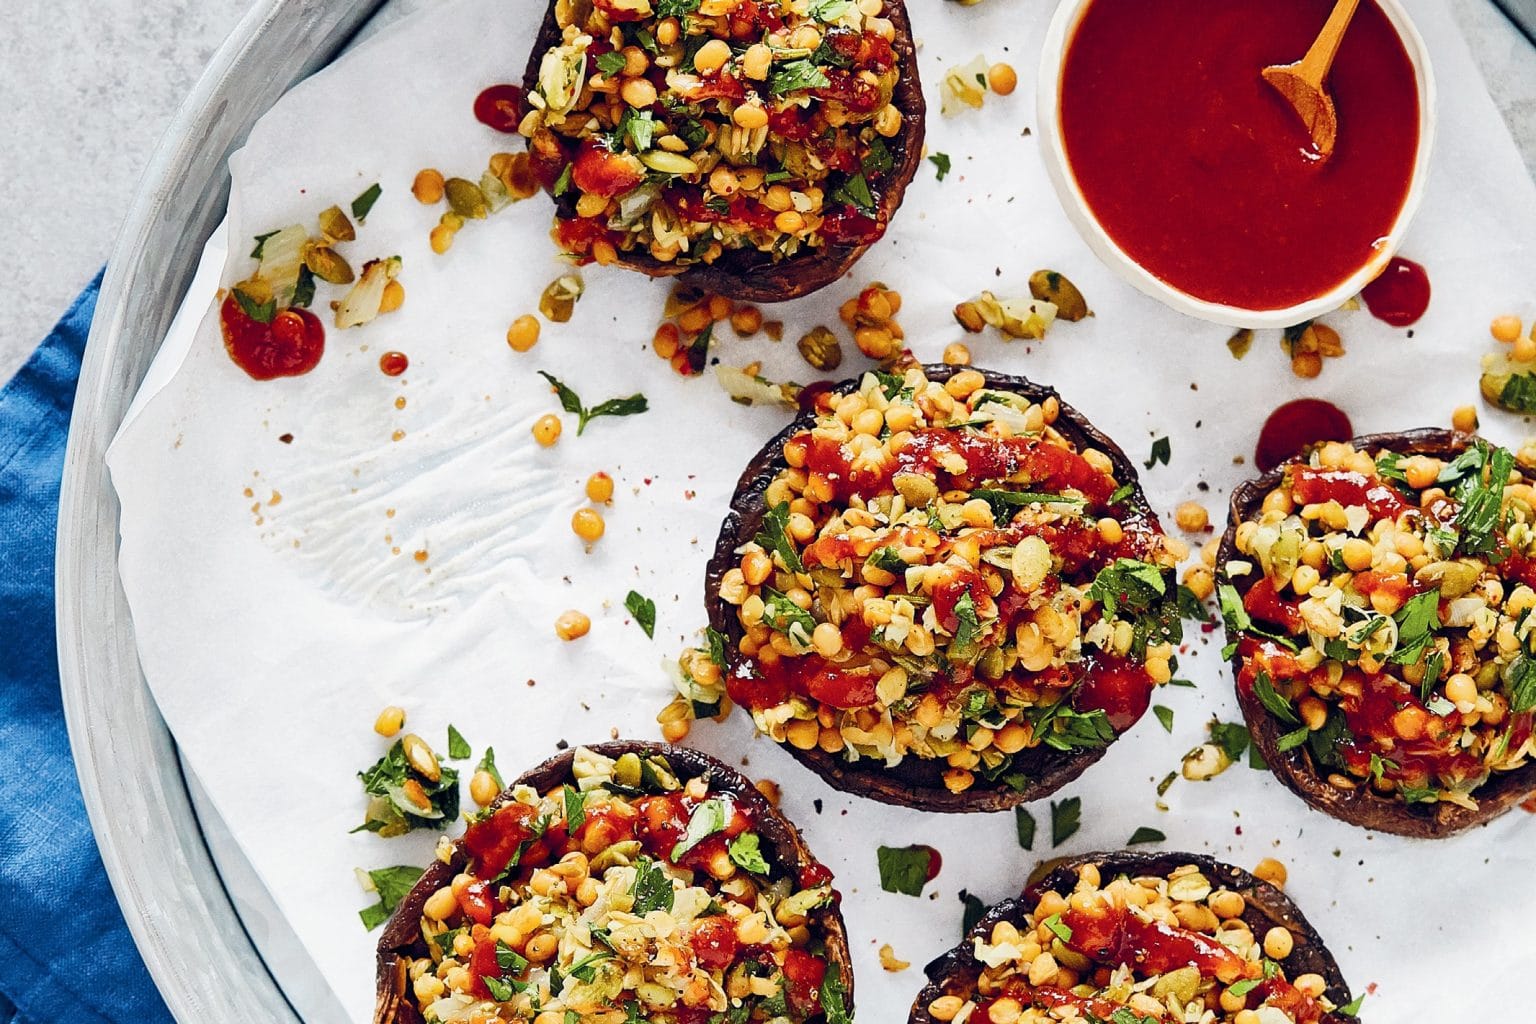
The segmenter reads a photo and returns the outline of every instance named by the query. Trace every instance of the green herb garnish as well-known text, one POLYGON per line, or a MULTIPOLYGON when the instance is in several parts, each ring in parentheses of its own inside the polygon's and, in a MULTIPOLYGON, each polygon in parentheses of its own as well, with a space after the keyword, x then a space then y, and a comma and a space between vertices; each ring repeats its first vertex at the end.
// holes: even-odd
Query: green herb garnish
POLYGON ((877 861, 881 887, 884 891, 918 897, 929 878, 932 853, 930 847, 917 845, 893 848, 881 845, 877 850, 877 861))
POLYGON ((408 864, 367 871, 368 876, 379 898, 377 903, 358 912, 366 930, 371 931, 387 920, 399 904, 411 890, 423 873, 423 869, 408 864))
POLYGON ((927 157, 928 161, 934 164, 936 168, 936 180, 943 181, 951 169, 951 160, 948 154, 941 152, 934 152, 927 157))
POLYGON ((654 638, 656 607, 654 601, 642 595, 632 589, 627 595, 625 601, 625 606, 638 624, 649 638, 654 638))
POLYGON ((351 201, 350 207, 353 218, 360 223, 364 221, 383 191, 379 183, 375 183, 351 201))
POLYGON ((1051 811, 1052 843, 1053 848, 1059 846, 1077 832, 1080 826, 1081 808, 1081 799, 1077 797, 1071 797, 1058 801, 1052 801, 1050 805, 1051 811))
POLYGON ((646 412, 649 406, 646 397, 639 393, 622 398, 609 399, 593 407, 585 407, 575 392, 561 381, 545 371, 539 371, 540 376, 544 377, 556 392, 564 410, 578 416, 578 437, 583 433, 586 425, 594 419, 605 416, 618 417, 634 415, 646 412))

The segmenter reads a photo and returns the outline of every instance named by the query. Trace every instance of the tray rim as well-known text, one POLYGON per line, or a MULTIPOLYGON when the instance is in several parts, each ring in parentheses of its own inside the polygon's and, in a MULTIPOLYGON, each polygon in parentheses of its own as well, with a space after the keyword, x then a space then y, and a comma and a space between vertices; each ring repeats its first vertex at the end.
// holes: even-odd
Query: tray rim
POLYGON ((260 1024, 298 1021, 237 913, 203 838, 171 735, 159 715, 139 664, 130 613, 118 579, 119 506, 104 457, 193 277, 204 243, 224 214, 230 185, 227 160, 257 120, 291 85, 326 64, 378 10, 385 0, 256 0, 211 60, 153 152, 113 248, 86 346, 66 450, 55 561, 57 637, 61 690, 70 744, 86 808, 109 880, 136 945, 170 1012, 179 1021, 260 1024), (219 984, 208 985, 211 966, 219 984))

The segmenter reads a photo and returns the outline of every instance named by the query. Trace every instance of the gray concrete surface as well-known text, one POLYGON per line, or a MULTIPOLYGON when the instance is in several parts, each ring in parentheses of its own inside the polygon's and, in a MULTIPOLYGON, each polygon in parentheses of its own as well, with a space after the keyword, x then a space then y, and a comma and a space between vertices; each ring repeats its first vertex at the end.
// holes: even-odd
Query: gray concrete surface
MULTIPOLYGON (((144 166, 174 110, 189 91, 211 54, 243 13, 247 0, 8 0, 0 50, 0 216, 8 256, 0 285, 0 382, 8 378, 104 260, 144 166)), ((1493 93, 1527 155, 1527 163, 1536 170, 1536 51, 1488 0, 1449 0, 1457 9, 1493 93)))

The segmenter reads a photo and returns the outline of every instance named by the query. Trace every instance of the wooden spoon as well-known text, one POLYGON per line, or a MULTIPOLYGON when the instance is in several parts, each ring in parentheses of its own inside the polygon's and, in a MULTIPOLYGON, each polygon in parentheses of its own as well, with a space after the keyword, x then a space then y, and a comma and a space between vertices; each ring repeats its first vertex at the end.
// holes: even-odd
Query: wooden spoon
POLYGON ((1337 0, 1333 10, 1317 38, 1302 59, 1292 64, 1267 66, 1262 71, 1263 78, 1272 85, 1295 111, 1309 132, 1314 147, 1320 157, 1326 159, 1334 151, 1338 130, 1335 106, 1325 87, 1325 82, 1345 33, 1358 7, 1359 0, 1337 0))

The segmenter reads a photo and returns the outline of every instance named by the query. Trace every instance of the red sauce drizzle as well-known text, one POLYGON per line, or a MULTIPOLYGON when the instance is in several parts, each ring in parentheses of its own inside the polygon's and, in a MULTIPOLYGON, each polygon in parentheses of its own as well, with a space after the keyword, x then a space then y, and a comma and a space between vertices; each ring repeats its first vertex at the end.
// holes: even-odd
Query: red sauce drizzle
POLYGON ((1326 161, 1317 159, 1299 119, 1259 74, 1266 65, 1291 62, 1308 49, 1332 7, 1332 0, 1225 0, 1215 6, 1207 0, 1094 0, 1086 9, 1066 53, 1061 82, 1061 125, 1071 169, 1094 215, 1132 259, 1169 284, 1199 298, 1249 309, 1277 309, 1314 298, 1337 286, 1376 257, 1376 241, 1389 234, 1405 202, 1420 142, 1418 88, 1407 51, 1377 2, 1362 3, 1332 67, 1331 88, 1341 126, 1335 151, 1326 161))
POLYGON ((403 353, 396 351, 387 351, 380 356, 379 363, 380 370, 385 376, 395 377, 399 376, 405 372, 409 365, 408 357, 403 353))
POLYGON ((1069 909, 1062 914, 1062 921, 1072 930, 1071 948, 1094 960, 1117 965, 1124 963, 1143 975, 1161 974, 1186 966, 1196 967, 1203 976, 1234 980, 1243 976, 1246 964, 1244 960, 1219 942, 1200 933, 1141 918, 1122 908, 1101 907, 1091 910, 1069 909))
POLYGON ((475 119, 496 131, 515 135, 523 113, 523 89, 513 84, 497 84, 484 89, 475 99, 473 108, 475 119))
POLYGON ((325 332, 320 320, 305 308, 288 308, 277 312, 270 323, 263 323, 247 315, 232 291, 220 306, 220 327, 226 349, 232 361, 254 379, 265 380, 307 374, 318 364, 324 352, 325 332))
POLYGON ((1361 296, 1370 312, 1379 319, 1393 326, 1406 327, 1418 321, 1425 314, 1431 298, 1431 284, 1425 268, 1418 263, 1396 256, 1388 264, 1381 274, 1362 290, 1361 296))
POLYGON ((1073 702, 1079 711, 1105 710, 1110 725, 1117 732, 1125 732, 1147 712, 1155 683, 1142 664, 1113 655, 1099 654, 1090 658, 1086 676, 1073 702))
POLYGON ((977 481, 1000 480, 1022 474, 1035 488, 1054 492, 1072 487, 1096 504, 1105 502, 1114 492, 1111 478, 1093 467, 1081 455, 1039 438, 1004 438, 937 428, 914 430, 911 442, 891 459, 885 460, 878 469, 853 469, 847 450, 837 441, 803 435, 797 440, 808 448, 807 468, 826 477, 833 486, 835 500, 845 503, 855 495, 870 497, 889 489, 891 479, 898 473, 917 472, 934 478, 942 491, 962 480, 977 481), (964 458, 968 470, 962 477, 943 470, 940 457, 951 452, 964 458))
POLYGON ((1374 519, 1395 519, 1404 512, 1416 508, 1394 489, 1380 480, 1373 480, 1353 471, 1320 469, 1304 466, 1298 466, 1289 471, 1293 498, 1301 504, 1317 504, 1335 500, 1345 507, 1364 506, 1374 519))
POLYGON ((1267 472, 1311 445, 1324 441, 1342 441, 1353 437, 1353 428, 1347 415, 1330 402, 1317 399, 1298 399, 1280 406, 1269 416, 1260 432, 1255 453, 1256 464, 1261 472, 1267 472))

